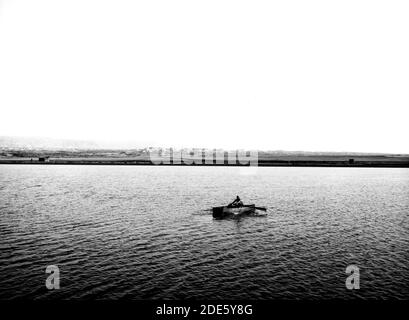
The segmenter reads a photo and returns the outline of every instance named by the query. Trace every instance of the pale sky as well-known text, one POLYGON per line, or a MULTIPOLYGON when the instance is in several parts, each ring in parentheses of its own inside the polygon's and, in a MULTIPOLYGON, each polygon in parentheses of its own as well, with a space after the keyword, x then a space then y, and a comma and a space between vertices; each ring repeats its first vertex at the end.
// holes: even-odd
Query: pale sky
POLYGON ((409 79, 409 1, 192 1, 55 1, 0 1, 0 135, 37 136, 86 140, 132 140, 144 145, 229 148, 409 153, 408 133, 409 79))

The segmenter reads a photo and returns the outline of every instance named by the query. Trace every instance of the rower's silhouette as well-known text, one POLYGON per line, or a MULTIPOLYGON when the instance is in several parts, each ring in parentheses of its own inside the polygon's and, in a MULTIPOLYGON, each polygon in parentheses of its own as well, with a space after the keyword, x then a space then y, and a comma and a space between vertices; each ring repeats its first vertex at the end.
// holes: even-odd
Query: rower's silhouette
POLYGON ((237 195, 235 200, 227 206, 230 207, 242 207, 243 205, 243 203, 238 195, 237 195))

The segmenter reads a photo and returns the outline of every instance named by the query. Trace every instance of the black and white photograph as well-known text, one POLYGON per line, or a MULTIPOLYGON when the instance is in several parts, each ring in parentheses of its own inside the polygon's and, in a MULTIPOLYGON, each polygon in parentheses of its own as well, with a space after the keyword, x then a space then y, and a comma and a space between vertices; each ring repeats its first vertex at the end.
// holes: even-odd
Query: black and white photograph
POLYGON ((287 302, 289 311, 304 303, 406 302, 409 298, 409 1, 329 1, 155 0, 151 1, 61 0, 0 0, 0 305, 39 305, 95 303, 95 310, 126 301, 138 319, 177 319, 214 318, 257 319, 271 306, 287 302))

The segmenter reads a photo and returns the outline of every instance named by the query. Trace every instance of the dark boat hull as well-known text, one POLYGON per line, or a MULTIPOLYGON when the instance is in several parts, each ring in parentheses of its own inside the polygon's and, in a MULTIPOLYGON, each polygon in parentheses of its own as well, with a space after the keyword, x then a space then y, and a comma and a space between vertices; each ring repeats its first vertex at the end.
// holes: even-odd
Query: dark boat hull
POLYGON ((229 217, 235 217, 254 213, 255 211, 255 206, 253 203, 252 205, 248 205, 240 207, 231 207, 225 206, 217 207, 213 207, 213 218, 217 219, 221 219, 229 217))

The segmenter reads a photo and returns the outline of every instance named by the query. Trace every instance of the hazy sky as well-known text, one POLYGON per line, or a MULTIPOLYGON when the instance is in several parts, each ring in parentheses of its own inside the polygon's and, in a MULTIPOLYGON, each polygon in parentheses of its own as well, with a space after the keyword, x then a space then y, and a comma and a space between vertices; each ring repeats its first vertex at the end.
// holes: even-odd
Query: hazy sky
POLYGON ((409 1, 403 1, 172 1, 40 1, 0 1, 0 135, 41 136, 77 139, 133 140, 145 145, 220 147, 324 151, 409 152, 408 133, 409 77, 409 1))

